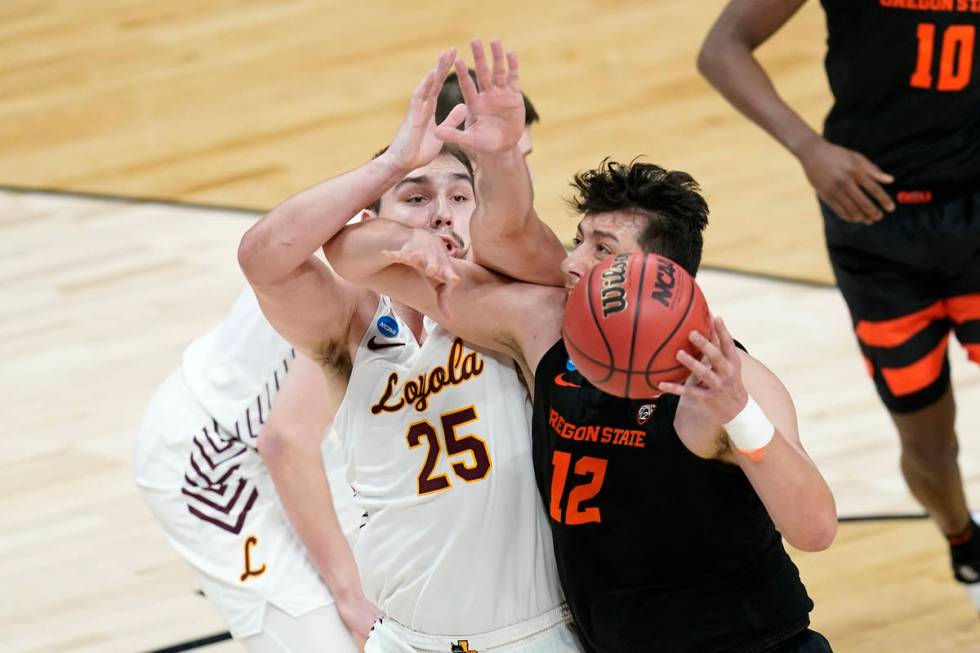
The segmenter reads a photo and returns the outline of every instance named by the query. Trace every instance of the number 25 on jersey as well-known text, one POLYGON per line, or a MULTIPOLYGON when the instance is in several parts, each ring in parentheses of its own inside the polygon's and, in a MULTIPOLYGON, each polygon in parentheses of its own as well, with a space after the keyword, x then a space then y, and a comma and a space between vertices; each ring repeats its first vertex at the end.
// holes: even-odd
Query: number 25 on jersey
MULTIPOLYGON (((464 408, 439 415, 442 428, 442 437, 447 455, 452 462, 451 469, 456 477, 466 482, 476 482, 486 478, 493 467, 486 442, 473 434, 459 435, 458 429, 479 419, 475 406, 471 405, 464 408)), ((426 419, 411 425, 406 435, 409 447, 413 449, 422 445, 422 439, 426 440, 428 447, 425 460, 417 478, 419 496, 441 491, 453 486, 448 474, 436 474, 435 469, 438 463, 443 447, 438 429, 426 419)))

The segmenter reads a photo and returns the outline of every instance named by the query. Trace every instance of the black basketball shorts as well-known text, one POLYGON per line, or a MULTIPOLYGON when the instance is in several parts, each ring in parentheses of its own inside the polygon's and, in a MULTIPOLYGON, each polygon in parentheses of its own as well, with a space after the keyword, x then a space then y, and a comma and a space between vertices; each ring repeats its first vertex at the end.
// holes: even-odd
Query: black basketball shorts
POLYGON ((916 203, 896 203, 896 210, 872 226, 844 222, 821 202, 828 251, 838 285, 849 308, 857 338, 869 372, 886 407, 893 413, 907 413, 925 408, 940 398, 949 387, 948 339, 952 330, 972 361, 980 363, 980 188, 948 197, 931 198, 928 192, 910 196, 916 203))

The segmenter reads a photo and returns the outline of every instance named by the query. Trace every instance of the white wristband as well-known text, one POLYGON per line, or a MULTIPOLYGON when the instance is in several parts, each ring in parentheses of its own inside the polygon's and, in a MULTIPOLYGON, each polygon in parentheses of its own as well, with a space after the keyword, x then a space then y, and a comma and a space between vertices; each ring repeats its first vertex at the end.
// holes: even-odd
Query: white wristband
POLYGON ((723 425, 736 449, 742 452, 753 452, 761 449, 768 445, 774 436, 775 428, 757 403, 750 395, 745 406, 734 419, 723 425))

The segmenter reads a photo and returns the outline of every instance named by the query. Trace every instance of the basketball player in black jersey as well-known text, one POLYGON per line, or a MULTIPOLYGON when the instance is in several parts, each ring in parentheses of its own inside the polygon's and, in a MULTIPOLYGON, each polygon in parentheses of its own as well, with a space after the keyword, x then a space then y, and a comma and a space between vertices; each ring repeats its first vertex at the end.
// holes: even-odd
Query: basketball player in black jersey
POLYGON ((829 33, 826 69, 835 103, 819 136, 780 98, 752 52, 790 19, 806 0, 733 0, 719 17, 703 45, 698 63, 703 74, 733 105, 768 132, 798 158, 819 197, 829 253, 837 281, 850 310, 860 346, 880 396, 898 429, 902 446, 901 467, 909 488, 949 540, 954 577, 970 585, 977 609, 980 604, 980 530, 969 514, 957 459, 958 445, 954 427, 955 407, 946 348, 951 329, 973 360, 980 363, 980 47, 975 43, 980 26, 980 1, 921 2, 908 0, 823 0, 829 33))
POLYGON ((601 393, 571 367, 560 334, 566 293, 593 264, 616 254, 644 251, 669 256, 694 274, 700 261, 707 206, 690 176, 644 163, 607 163, 576 178, 576 206, 584 213, 574 251, 566 259, 558 241, 532 210, 530 181, 517 145, 523 120, 517 92, 516 59, 495 56, 492 69, 481 62, 482 48, 474 46, 480 90, 461 76, 466 107, 449 115, 467 123, 463 132, 441 127, 436 136, 465 146, 477 159, 478 192, 484 192, 470 231, 481 262, 537 283, 517 282, 470 261, 450 260, 442 243, 424 232, 381 219, 347 227, 324 246, 338 274, 419 308, 473 342, 512 355, 534 385, 534 465, 542 501, 550 515, 561 580, 574 618, 592 650, 607 653, 627 651, 817 653, 831 650, 824 637, 808 629, 811 601, 779 537, 804 550, 826 549, 837 531, 832 493, 800 443, 791 397, 773 373, 736 346, 720 320, 713 336, 691 336, 704 358, 678 357, 693 375, 686 385, 663 384, 661 397, 641 402, 601 393), (737 453, 736 433, 759 442, 749 453, 737 453))

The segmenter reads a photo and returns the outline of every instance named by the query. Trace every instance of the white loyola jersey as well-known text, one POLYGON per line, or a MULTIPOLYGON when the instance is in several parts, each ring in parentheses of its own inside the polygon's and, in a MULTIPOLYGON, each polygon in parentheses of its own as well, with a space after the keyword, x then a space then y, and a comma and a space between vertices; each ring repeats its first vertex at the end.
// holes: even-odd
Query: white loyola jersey
POLYGON ((427 321, 428 333, 421 347, 408 326, 393 312, 390 300, 382 296, 376 314, 358 346, 347 393, 334 422, 346 453, 348 477, 365 520, 354 547, 366 595, 388 616, 414 630, 429 634, 486 633, 539 615, 562 604, 548 522, 537 494, 531 461, 530 400, 513 362, 506 357, 475 351, 437 325, 427 321))
POLYGON ((239 296, 226 317, 219 325, 187 347, 183 355, 182 367, 186 381, 195 397, 214 419, 227 438, 232 438, 253 448, 283 379, 295 357, 295 352, 289 343, 278 334, 264 316, 252 289, 247 287, 239 296))

